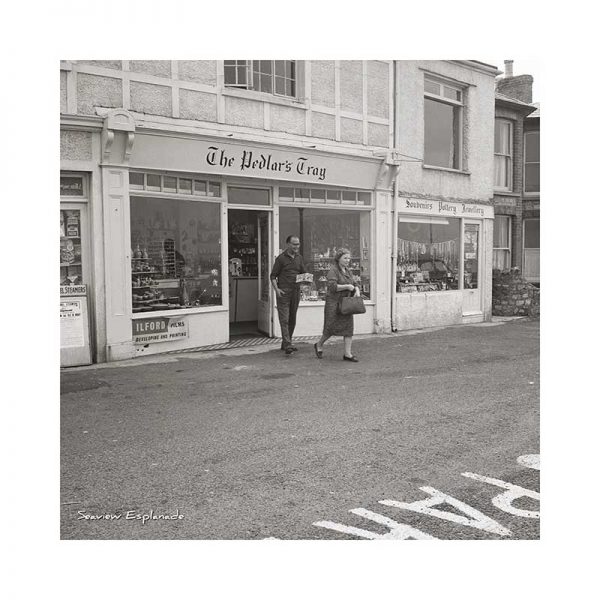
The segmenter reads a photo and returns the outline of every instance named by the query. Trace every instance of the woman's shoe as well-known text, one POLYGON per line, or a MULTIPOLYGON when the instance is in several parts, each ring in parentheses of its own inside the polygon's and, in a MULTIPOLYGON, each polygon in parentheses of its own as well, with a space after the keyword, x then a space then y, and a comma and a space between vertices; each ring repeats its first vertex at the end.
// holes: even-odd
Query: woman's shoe
POLYGON ((317 358, 322 359, 323 353, 323 351, 322 350, 318 350, 317 344, 316 342, 313 346, 317 358))
POLYGON ((353 356, 349 357, 345 355, 343 355, 343 360, 353 362, 359 362, 356 356, 353 356))

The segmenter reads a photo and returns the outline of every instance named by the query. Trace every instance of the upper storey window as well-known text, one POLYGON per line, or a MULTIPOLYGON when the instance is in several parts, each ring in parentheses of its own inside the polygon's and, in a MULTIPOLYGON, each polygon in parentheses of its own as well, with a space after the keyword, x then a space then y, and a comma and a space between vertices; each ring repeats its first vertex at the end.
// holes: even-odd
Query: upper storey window
POLYGON ((525 193, 540 193, 540 137, 539 130, 525 133, 525 165, 524 188, 525 193))
POLYGON ((424 84, 424 165, 458 170, 462 168, 462 142, 463 92, 460 88, 434 79, 426 78, 424 84))
POLYGON ((297 92, 297 61, 289 60, 224 60, 224 78, 226 86, 258 91, 286 97, 296 98, 297 92))
POLYGON ((495 119, 495 126, 494 170, 494 189, 512 191, 513 171, 512 167, 513 163, 513 125, 511 121, 500 119, 495 119))

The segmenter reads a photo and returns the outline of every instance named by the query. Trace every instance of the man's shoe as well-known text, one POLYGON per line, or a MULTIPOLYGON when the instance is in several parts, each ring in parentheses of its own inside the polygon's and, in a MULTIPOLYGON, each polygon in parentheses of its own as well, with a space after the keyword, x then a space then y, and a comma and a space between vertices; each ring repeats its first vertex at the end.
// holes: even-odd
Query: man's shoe
POLYGON ((291 344, 288 348, 293 352, 297 351, 298 350, 297 347, 296 347, 292 345, 291 344))
POLYGON ((285 354, 287 355, 291 355, 294 351, 295 350, 291 348, 293 347, 288 347, 286 348, 285 349, 285 354))

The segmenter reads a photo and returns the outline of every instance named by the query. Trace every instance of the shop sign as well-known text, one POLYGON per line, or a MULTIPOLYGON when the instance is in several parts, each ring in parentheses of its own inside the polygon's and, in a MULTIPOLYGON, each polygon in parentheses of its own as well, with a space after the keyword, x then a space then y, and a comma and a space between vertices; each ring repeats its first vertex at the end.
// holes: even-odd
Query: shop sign
POLYGON ((158 342, 173 341, 188 337, 188 324, 187 320, 181 317, 150 317, 152 318, 136 319, 132 321, 132 330, 133 342, 137 344, 145 344, 158 342))
POLYGON ((413 198, 399 197, 399 213, 412 214, 422 214, 454 217, 463 218, 493 218, 494 214, 493 206, 480 205, 464 203, 413 198))
POLYGON ((69 296, 86 296, 87 288, 87 284, 83 284, 79 285, 60 285, 60 297, 69 296))
POLYGON ((138 134, 130 162, 130 166, 137 169, 152 168, 224 175, 273 179, 373 189, 382 163, 382 159, 365 159, 353 157, 335 157, 323 154, 278 148, 271 148, 221 141, 204 141, 145 134, 138 134))
POLYGON ((82 299, 73 299, 71 300, 65 300, 60 302, 60 326, 61 348, 72 348, 85 346, 84 321, 82 299))

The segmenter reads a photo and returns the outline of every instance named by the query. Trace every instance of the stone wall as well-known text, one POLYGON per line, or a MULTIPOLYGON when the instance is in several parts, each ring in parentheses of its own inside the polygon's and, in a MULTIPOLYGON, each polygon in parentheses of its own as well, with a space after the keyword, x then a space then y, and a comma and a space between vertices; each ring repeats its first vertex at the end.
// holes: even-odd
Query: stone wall
POLYGON ((509 271, 502 272, 497 270, 493 270, 492 287, 492 314, 495 316, 526 316, 538 318, 540 313, 540 290, 532 284, 523 279, 520 274, 519 269, 514 268, 509 271))

